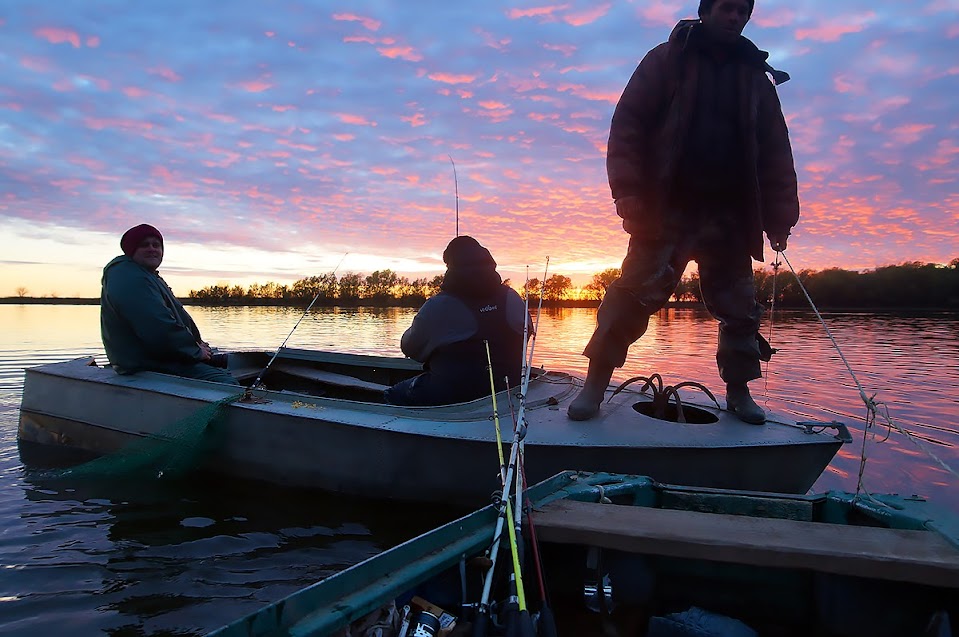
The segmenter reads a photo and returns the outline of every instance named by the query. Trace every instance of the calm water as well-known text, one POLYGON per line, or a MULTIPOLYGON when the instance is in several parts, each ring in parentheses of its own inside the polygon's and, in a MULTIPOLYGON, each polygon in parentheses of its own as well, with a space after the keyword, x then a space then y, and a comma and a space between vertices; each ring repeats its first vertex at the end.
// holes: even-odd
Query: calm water
MULTIPOLYGON (((451 518, 454 512, 416 508, 414 517, 406 507, 241 483, 191 480, 178 484, 76 484, 47 482, 23 468, 15 441, 24 367, 88 354, 106 362, 99 339, 97 306, 0 306, 0 633, 7 635, 65 634, 88 635, 198 635, 451 518)), ((827 325, 866 391, 887 403, 894 419, 955 470, 959 463, 959 315, 914 316, 826 314, 827 325)), ((853 381, 818 321, 808 313, 776 315, 771 340, 780 350, 763 379, 753 382, 754 395, 768 409, 789 414, 795 419, 843 420, 857 439, 841 451, 814 488, 855 490, 862 448, 864 410, 853 381)), ((649 333, 634 346, 619 379, 659 371, 669 384, 691 379, 721 390, 714 363, 716 324, 705 314, 684 310, 654 316, 649 333)), ((411 309, 324 310, 302 322, 288 342, 288 346, 399 356, 398 339, 413 317, 411 309)), ((959 481, 903 435, 894 432, 886 442, 867 446, 866 485, 872 491, 923 494, 959 512, 959 481)), ((289 333, 301 312, 282 308, 190 309, 207 340, 220 347, 275 349, 289 333)), ((543 313, 534 362, 583 374, 585 360, 579 355, 593 328, 594 310, 569 309, 543 313)))

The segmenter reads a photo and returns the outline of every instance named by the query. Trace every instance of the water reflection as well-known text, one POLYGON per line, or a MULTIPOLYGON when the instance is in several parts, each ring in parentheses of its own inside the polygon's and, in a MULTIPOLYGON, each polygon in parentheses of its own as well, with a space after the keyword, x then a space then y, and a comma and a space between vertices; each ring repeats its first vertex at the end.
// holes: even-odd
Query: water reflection
POLYGON ((16 560, 4 559, 18 590, 28 593, 5 603, 5 623, 27 622, 34 634, 61 634, 60 614, 69 614, 74 628, 87 635, 104 628, 113 634, 145 634, 191 626, 205 631, 345 568, 452 518, 457 511, 432 508, 412 517, 396 503, 363 501, 204 476, 181 482, 129 483, 123 481, 43 479, 27 473, 22 480, 23 503, 17 526, 25 537, 16 560), (54 598, 58 612, 52 616, 45 612, 54 598), (90 608, 90 599, 96 599, 96 609, 90 608))
MULTIPOLYGON (((24 368, 45 362, 92 355, 105 364, 96 306, 0 306, 0 547, 0 632, 10 635, 109 633, 115 635, 200 634, 449 518, 454 514, 421 507, 412 515, 397 506, 197 476, 183 483, 58 483, 23 471, 15 438, 24 368)), ((887 402, 894 418, 953 468, 959 465, 959 315, 825 314, 829 329, 868 395, 887 402)), ((762 328, 779 352, 752 387, 762 406, 797 420, 840 420, 848 423, 856 441, 841 450, 813 489, 855 490, 862 452, 864 408, 856 384, 813 313, 777 312, 762 328)), ((714 391, 722 389, 715 366, 716 324, 704 311, 668 310, 653 317, 648 334, 631 348, 627 362, 614 379, 659 372, 669 385, 685 380, 701 382, 714 391)), ((339 308, 319 310, 302 320, 287 345, 399 357, 399 339, 416 312, 410 309, 339 308)), ((905 437, 894 433, 885 443, 867 446, 866 486, 873 491, 928 495, 936 502, 959 512, 959 481, 905 437)), ((189 308, 208 341, 223 348, 274 350, 288 337, 303 311, 295 308, 189 308)), ((545 310, 540 318, 534 363, 585 374, 586 361, 580 354, 594 328, 595 310, 566 308, 545 310)))

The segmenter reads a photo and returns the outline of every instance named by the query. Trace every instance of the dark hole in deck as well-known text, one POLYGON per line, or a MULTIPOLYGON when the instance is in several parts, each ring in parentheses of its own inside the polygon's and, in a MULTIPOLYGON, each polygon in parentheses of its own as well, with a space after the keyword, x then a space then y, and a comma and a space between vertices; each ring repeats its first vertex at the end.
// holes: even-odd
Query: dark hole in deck
MULTIPOLYGON (((718 416, 712 412, 701 408, 689 405, 684 405, 682 410, 686 423, 693 424, 709 424, 718 422, 718 416)), ((653 403, 648 401, 634 403, 632 407, 637 412, 647 416, 668 422, 678 422, 678 410, 675 403, 669 403, 665 408, 663 417, 658 417, 653 415, 653 403)))

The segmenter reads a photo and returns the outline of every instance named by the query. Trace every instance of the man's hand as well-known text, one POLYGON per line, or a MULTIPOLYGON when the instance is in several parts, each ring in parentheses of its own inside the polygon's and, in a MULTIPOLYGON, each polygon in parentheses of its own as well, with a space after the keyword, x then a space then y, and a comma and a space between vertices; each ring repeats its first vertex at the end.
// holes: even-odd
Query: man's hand
POLYGON ((767 233, 769 243, 772 249, 777 252, 781 252, 785 250, 787 246, 787 239, 790 233, 786 232, 781 233, 767 233))
POLYGON ((642 231, 643 229, 639 220, 643 218, 643 206, 641 198, 636 196, 627 196, 616 200, 615 203, 617 213, 623 220, 622 224, 624 231, 631 235, 642 231))
POLYGON ((201 361, 205 362, 210 360, 212 356, 212 349, 208 343, 202 341, 197 343, 197 344, 200 349, 201 353, 201 361))

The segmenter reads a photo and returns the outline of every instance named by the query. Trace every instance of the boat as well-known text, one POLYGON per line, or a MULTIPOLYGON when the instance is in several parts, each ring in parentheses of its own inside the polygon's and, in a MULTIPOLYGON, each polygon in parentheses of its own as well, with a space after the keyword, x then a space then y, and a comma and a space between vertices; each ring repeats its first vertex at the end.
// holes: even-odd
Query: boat
MULTIPOLYGON (((276 351, 229 352, 230 369, 246 388, 149 372, 122 376, 88 358, 46 364, 26 369, 18 431, 19 450, 26 465, 51 448, 97 456, 117 452, 139 440, 169 437, 170 428, 213 404, 223 404, 222 416, 213 427, 217 442, 203 457, 200 469, 230 476, 376 498, 443 503, 474 507, 487 503, 497 487, 495 430, 490 396, 461 404, 407 408, 383 403, 383 389, 423 371, 419 363, 402 358, 283 348, 276 351)), ((532 484, 569 468, 649 475, 667 483, 805 494, 843 444, 852 440, 844 424, 832 422, 797 422, 774 417, 764 426, 746 425, 717 404, 684 396, 681 407, 671 402, 661 418, 649 410, 664 394, 656 384, 642 393, 638 382, 621 389, 604 404, 598 418, 584 423, 568 420, 565 410, 583 381, 565 372, 537 368, 531 372, 525 403, 527 476, 532 484)), ((512 414, 519 412, 517 397, 504 389, 497 396, 504 441, 512 439, 512 414)))
MULTIPOLYGON (((642 476, 566 471, 528 489, 532 513, 528 517, 524 570, 525 600, 539 628, 548 607, 561 635, 700 636, 957 637, 951 628, 959 618, 959 517, 921 498, 833 491, 809 496, 667 485, 642 476), (544 593, 539 592, 533 572, 544 574, 544 593)), ((479 594, 499 508, 491 504, 370 558, 213 631, 208 637, 244 637, 364 635, 362 626, 377 625, 383 637, 403 634, 402 623, 409 622, 405 634, 468 635, 481 600, 479 594), (419 618, 442 618, 438 632, 413 632, 419 618)), ((498 582, 511 570, 493 566, 498 582)), ((510 592, 494 586, 497 601, 510 592)))

